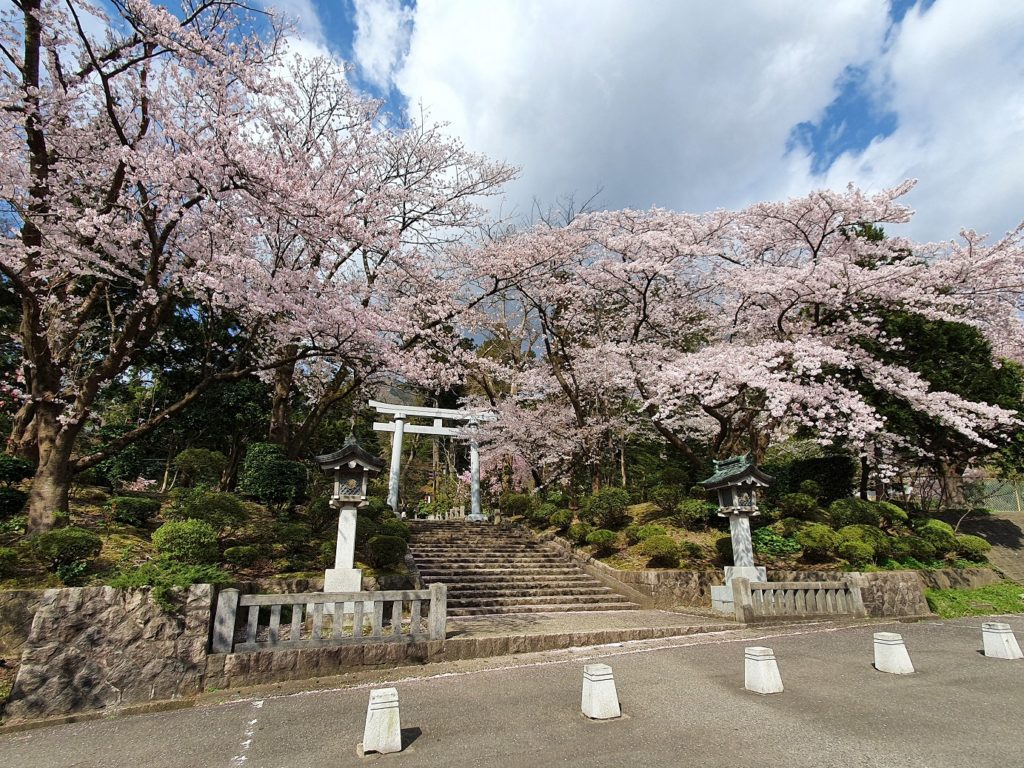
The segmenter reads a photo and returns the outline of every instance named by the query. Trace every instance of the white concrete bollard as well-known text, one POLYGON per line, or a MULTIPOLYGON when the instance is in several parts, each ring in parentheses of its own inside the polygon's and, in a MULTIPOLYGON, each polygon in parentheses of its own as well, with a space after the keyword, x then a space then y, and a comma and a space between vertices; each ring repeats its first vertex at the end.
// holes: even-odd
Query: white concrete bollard
POLYGON ((901 634, 888 632, 874 633, 874 667, 880 671, 895 674, 913 674, 915 670, 901 634))
POLYGON ((621 716, 621 710, 611 667, 604 664, 588 664, 584 668, 581 709, 584 715, 592 719, 613 719, 621 716))
POLYGON ((1024 658, 1024 654, 1021 649, 1009 624, 996 622, 987 622, 982 624, 984 653, 986 657, 1012 660, 1024 658))
POLYGON ((745 689, 760 694, 773 694, 783 692, 784 688, 774 652, 771 648, 756 646, 745 648, 745 689))
POLYGON ((358 751, 361 756, 372 751, 383 754, 402 751, 398 693, 396 688, 373 689, 370 693, 362 744, 359 745, 358 751))

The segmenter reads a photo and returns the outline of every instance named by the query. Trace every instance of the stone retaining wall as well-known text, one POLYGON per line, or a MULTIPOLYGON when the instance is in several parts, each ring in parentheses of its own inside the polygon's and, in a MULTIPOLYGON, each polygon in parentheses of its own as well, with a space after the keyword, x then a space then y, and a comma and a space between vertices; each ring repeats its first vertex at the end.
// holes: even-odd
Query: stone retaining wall
POLYGON ((44 594, 44 590, 0 590, 0 657, 19 658, 30 633, 33 618, 44 594))
POLYGON ((212 611, 212 586, 196 584, 185 593, 183 615, 166 613, 150 596, 148 588, 129 590, 100 587, 45 590, 23 651, 19 672, 3 715, 11 720, 66 715, 77 711, 110 708, 119 705, 194 696, 202 689, 212 611))
POLYGON ((832 581, 845 580, 861 588, 862 601, 870 617, 909 617, 926 616, 930 614, 923 590, 923 584, 916 571, 886 571, 862 573, 854 572, 768 570, 769 581, 832 581))

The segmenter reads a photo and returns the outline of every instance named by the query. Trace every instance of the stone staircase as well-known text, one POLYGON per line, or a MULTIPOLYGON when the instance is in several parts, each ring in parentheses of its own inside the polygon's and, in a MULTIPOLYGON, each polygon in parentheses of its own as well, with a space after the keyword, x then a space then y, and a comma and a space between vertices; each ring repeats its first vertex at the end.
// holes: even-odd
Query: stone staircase
POLYGON ((448 616, 465 616, 582 611, 632 610, 640 607, 586 573, 575 564, 547 548, 526 533, 482 523, 459 521, 418 521, 409 521, 412 532, 409 548, 424 584, 441 583, 448 585, 448 616))

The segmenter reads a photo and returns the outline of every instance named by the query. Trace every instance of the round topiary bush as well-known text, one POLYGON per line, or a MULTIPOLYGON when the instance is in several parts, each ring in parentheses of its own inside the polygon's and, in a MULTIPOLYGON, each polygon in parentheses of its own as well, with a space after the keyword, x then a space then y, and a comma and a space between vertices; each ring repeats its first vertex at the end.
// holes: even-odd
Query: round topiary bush
POLYGON ((224 561, 233 565, 241 567, 249 567, 255 564, 260 558, 260 551, 258 547, 252 546, 234 546, 226 549, 223 554, 224 561))
POLYGON ((219 553, 217 532, 208 523, 198 520, 167 521, 153 533, 152 540, 161 556, 168 560, 180 563, 196 565, 212 564, 218 561, 219 553))
POLYGON ((218 483, 227 464, 227 457, 222 452, 201 448, 189 448, 178 453, 173 462, 175 467, 183 477, 185 482, 191 484, 203 483, 208 484, 214 484, 218 483))
POLYGON ((270 443, 255 443, 248 447, 239 478, 239 491, 265 504, 273 506, 291 505, 303 498, 307 482, 307 473, 305 465, 300 462, 287 460, 282 446, 270 443))
POLYGON ((79 527, 68 527, 51 530, 38 536, 31 542, 35 552, 49 564, 51 570, 56 570, 63 566, 68 566, 78 563, 85 563, 98 556, 102 548, 102 540, 96 534, 79 527))
POLYGON ((534 497, 529 494, 509 493, 503 493, 499 498, 499 506, 503 515, 508 516, 520 516, 529 517, 534 509, 538 506, 534 497))
POLYGON ((6 578, 13 575, 17 565, 18 558, 16 549, 8 547, 0 547, 0 578, 6 578))
POLYGON ((550 502, 546 502, 539 505, 529 513, 528 518, 530 524, 536 527, 544 527, 548 525, 551 516, 559 510, 556 505, 550 502))
POLYGON ((674 485, 657 485, 650 489, 648 493, 648 498, 658 509, 664 515, 669 515, 673 514, 678 503, 683 500, 684 496, 682 489, 674 485))
POLYGON ((828 509, 828 516, 832 527, 838 529, 849 525, 860 524, 876 527, 880 524, 881 514, 874 503, 855 498, 843 498, 832 502, 828 509))
POLYGON ((28 498, 28 494, 18 489, 4 487, 0 487, 0 520, 8 519, 21 513, 24 508, 28 498))
POLYGON ((918 523, 914 533, 933 547, 938 557, 942 557, 956 550, 957 542, 952 526, 942 521, 934 519, 927 519, 918 523))
POLYGON ((802 549, 804 558, 811 562, 821 562, 829 559, 835 551, 838 541, 835 533, 827 525, 816 523, 809 523, 799 530, 795 537, 802 549))
POLYGON ((613 531, 605 529, 599 529, 593 531, 586 536, 586 543, 595 547, 597 554, 607 554, 617 549, 618 535, 613 531))
POLYGON ((641 544, 641 552, 649 558, 649 565, 654 567, 677 568, 682 554, 680 547, 667 535, 658 535, 649 538, 641 544))
POLYGON ((793 518, 805 521, 820 522, 824 519, 824 513, 813 496, 802 493, 791 493, 780 496, 775 505, 775 509, 781 518, 793 518))
POLYGON ((366 556, 369 564, 376 568, 383 569, 389 569, 401 564, 407 551, 407 545, 404 539, 396 536, 376 535, 368 540, 366 550, 366 556))
POLYGON ((379 525, 375 520, 362 514, 357 514, 355 530, 355 548, 362 549, 370 538, 378 534, 379 530, 379 525))
POLYGON ((869 565, 874 561, 876 554, 875 550, 867 541, 847 540, 840 543, 838 549, 838 553, 840 557, 846 560, 851 564, 857 567, 863 567, 869 565))
POLYGON ((926 563, 933 560, 936 555, 936 549, 930 544, 917 536, 899 536, 892 538, 890 544, 892 558, 902 563, 908 560, 913 560, 920 564, 926 563))
POLYGON ((857 524, 844 527, 837 532, 837 539, 840 544, 850 541, 857 541, 866 543, 873 549, 875 558, 882 561, 891 555, 891 538, 880 529, 865 525, 857 524))
POLYGON ((582 545, 590 534, 595 530, 590 524, 583 522, 577 522, 569 526, 567 534, 568 538, 574 543, 578 545, 582 545))
POLYGON ((231 493, 207 490, 202 488, 195 489, 182 489, 176 493, 174 503, 165 511, 164 516, 170 520, 199 520, 207 523, 217 532, 242 525, 248 520, 248 513, 243 501, 231 493))
POLYGON ((159 500, 145 497, 117 496, 109 499, 105 506, 115 521, 121 523, 138 527, 143 526, 161 510, 161 504, 159 500))
POLYGON ((711 516, 718 507, 701 499, 686 499, 679 502, 673 515, 673 521, 681 527, 693 531, 706 529, 711 516))
POLYGON ((892 503, 891 502, 876 502, 875 506, 879 513, 881 518, 881 523, 885 528, 904 527, 909 524, 909 515, 900 507, 892 503))
POLYGON ((727 535, 721 537, 716 540, 714 546, 719 557, 725 564, 733 564, 733 553, 731 536, 727 535))
POLYGON ((587 499, 580 516, 586 521, 599 528, 610 529, 618 529, 627 523, 629 518, 627 510, 630 501, 628 492, 621 488, 606 488, 599 491, 587 499))
POLYGON ((966 559, 975 562, 985 562, 987 559, 986 555, 991 549, 991 545, 985 539, 974 535, 965 534, 956 536, 956 552, 966 559))
POLYGON ((378 526, 378 534, 388 536, 396 536, 408 542, 411 536, 411 530, 409 526, 401 520, 396 518, 383 519, 378 526))
POLYGON ((573 514, 571 510, 565 509, 559 509, 549 517, 549 524, 554 527, 563 532, 567 531, 573 520, 573 514))
POLYGON ((656 524, 650 523, 642 525, 636 524, 628 526, 625 530, 627 541, 631 546, 655 536, 662 536, 667 535, 667 531, 663 526, 656 524))
POLYGON ((796 518, 786 517, 778 521, 771 526, 776 532, 788 537, 795 537, 796 533, 807 524, 807 521, 796 518))

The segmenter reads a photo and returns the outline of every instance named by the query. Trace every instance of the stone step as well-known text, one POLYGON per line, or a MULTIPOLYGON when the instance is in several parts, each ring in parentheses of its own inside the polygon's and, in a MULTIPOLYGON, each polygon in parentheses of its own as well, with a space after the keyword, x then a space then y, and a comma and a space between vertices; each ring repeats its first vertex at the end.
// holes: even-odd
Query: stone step
POLYGON ((447 592, 449 599, 458 598, 522 597, 560 595, 564 596, 587 595, 600 593, 610 595, 618 594, 606 587, 585 585, 578 587, 560 587, 552 585, 545 587, 514 587, 483 589, 467 588, 463 586, 449 588, 447 592))
POLYGON ((451 608, 467 608, 485 606, 517 606, 558 605, 570 603, 581 605, 587 604, 616 603, 629 603, 627 599, 619 595, 599 594, 575 596, 568 600, 562 595, 500 598, 463 598, 449 599, 447 604, 451 608))
POLYGON ((557 613, 581 611, 632 610, 638 610, 640 606, 633 603, 601 603, 576 605, 571 603, 556 605, 532 606, 490 606, 475 608, 467 608, 449 609, 449 616, 471 616, 500 615, 530 613, 557 613))
POLYGON ((551 564, 567 564, 566 560, 555 555, 526 554, 520 555, 507 555, 499 553, 486 553, 479 555, 456 557, 425 557, 413 552, 413 556, 419 568, 426 568, 438 566, 464 567, 471 568, 478 564, 488 566, 504 564, 515 565, 536 564, 540 565, 551 564))
POLYGON ((478 577, 499 576, 513 577, 518 576, 543 577, 567 577, 576 575, 580 573, 568 567, 530 568, 496 568, 456 569, 419 569, 421 577, 435 581, 445 580, 456 581, 471 581, 478 577))
POLYGON ((433 583, 442 583, 447 585, 449 589, 458 587, 465 588, 490 588, 532 586, 539 588, 550 586, 554 587, 561 586, 571 587, 576 586, 587 586, 600 583, 585 574, 569 576, 537 577, 483 576, 477 576, 472 578, 454 579, 443 576, 423 576, 423 581, 428 584, 433 583))

